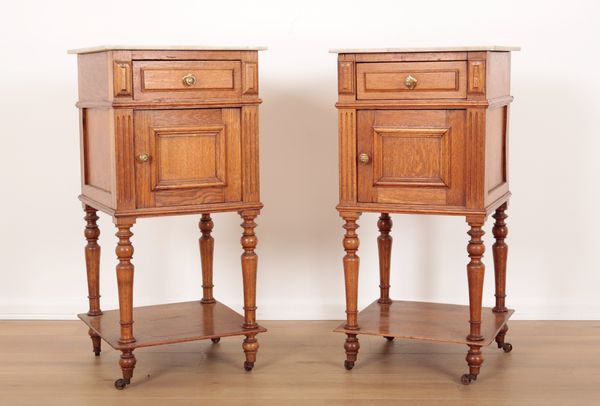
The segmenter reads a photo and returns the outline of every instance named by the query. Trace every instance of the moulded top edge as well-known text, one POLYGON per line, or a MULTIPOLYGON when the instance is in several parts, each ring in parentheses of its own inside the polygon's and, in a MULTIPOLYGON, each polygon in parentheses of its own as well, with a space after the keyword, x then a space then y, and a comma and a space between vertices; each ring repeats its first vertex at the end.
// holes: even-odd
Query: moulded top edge
POLYGON ((407 53, 430 52, 444 52, 493 51, 503 52, 516 51, 520 51, 521 47, 507 46, 497 46, 473 46, 451 47, 432 47, 410 48, 338 48, 330 49, 329 53, 336 53, 340 54, 349 53, 407 53))
POLYGON ((102 45, 100 46, 74 49, 68 50, 68 54, 82 54, 118 50, 138 50, 167 51, 201 51, 205 50, 210 51, 261 51, 269 49, 264 46, 249 46, 245 47, 235 46, 202 46, 198 45, 182 46, 137 46, 115 45, 102 45))

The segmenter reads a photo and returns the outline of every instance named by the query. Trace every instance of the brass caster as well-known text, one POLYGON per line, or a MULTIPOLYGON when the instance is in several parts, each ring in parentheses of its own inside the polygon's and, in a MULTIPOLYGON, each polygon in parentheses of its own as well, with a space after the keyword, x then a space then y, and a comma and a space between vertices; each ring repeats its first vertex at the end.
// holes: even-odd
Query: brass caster
POLYGON ((350 370, 353 369, 355 363, 354 361, 350 361, 346 360, 344 363, 345 368, 346 370, 350 370))
POLYGON ((101 350, 100 349, 97 349, 93 350, 93 351, 96 357, 100 356, 101 352, 101 350))
POLYGON ((254 362, 250 362, 246 361, 244 363, 244 369, 249 372, 250 371, 252 370, 254 366, 254 362))
POLYGON ((384 336, 384 338, 388 341, 393 341, 395 337, 391 336, 384 336))
POLYGON ((220 337, 216 337, 218 338, 211 338, 211 341, 215 344, 219 343, 220 341, 220 337))
POLYGON ((131 380, 127 379, 119 378, 121 379, 117 379, 114 383, 115 388, 118 390, 122 390, 131 382, 129 381, 131 380))
POLYGON ((504 343, 502 346, 502 350, 506 353, 508 353, 512 351, 513 347, 511 343, 504 343))
POLYGON ((464 385, 468 385, 472 382, 477 380, 477 375, 469 374, 463 374, 461 377, 461 383, 464 385))

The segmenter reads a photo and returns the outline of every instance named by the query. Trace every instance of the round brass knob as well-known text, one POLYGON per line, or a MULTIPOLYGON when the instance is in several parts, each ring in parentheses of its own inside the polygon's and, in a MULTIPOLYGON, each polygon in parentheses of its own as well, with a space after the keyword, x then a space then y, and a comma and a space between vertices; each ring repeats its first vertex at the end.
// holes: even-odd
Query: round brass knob
POLYGON ((410 75, 409 75, 405 78, 404 83, 404 85, 409 89, 411 90, 415 88, 417 84, 417 79, 410 75))
POLYGON ((358 159, 361 163, 366 164, 367 164, 370 162, 370 158, 368 154, 366 153, 360 153, 358 157, 358 159))
POLYGON ((183 84, 188 87, 193 86, 196 82, 196 77, 192 74, 188 74, 182 78, 183 84))
POLYGON ((137 156, 137 158, 138 162, 143 163, 149 162, 150 160, 150 155, 146 153, 142 153, 137 156))

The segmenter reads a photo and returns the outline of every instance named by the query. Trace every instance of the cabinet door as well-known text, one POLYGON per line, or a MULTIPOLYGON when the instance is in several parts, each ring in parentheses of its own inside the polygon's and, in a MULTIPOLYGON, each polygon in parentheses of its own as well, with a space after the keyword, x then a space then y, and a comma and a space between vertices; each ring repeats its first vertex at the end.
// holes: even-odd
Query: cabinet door
POLYGON ((358 112, 357 126, 358 178, 358 201, 369 203, 423 204, 429 205, 465 206, 465 110, 366 110, 358 112))
POLYGON ((241 201, 240 122, 240 109, 191 109, 189 110, 144 110, 134 112, 135 132, 136 175, 136 202, 138 208, 190 205, 241 201))

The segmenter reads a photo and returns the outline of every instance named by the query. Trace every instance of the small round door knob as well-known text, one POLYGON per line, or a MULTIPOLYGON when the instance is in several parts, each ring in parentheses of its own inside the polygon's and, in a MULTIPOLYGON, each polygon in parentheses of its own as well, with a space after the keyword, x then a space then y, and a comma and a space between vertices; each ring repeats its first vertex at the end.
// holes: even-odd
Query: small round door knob
POLYGON ((150 155, 146 153, 142 153, 137 156, 137 158, 138 162, 143 163, 149 162, 150 160, 150 155))
POLYGON ((409 75, 405 78, 404 83, 404 84, 408 89, 412 89, 411 90, 415 88, 417 84, 417 79, 410 75, 409 75))
POLYGON ((370 162, 370 158, 368 154, 366 153, 360 153, 358 157, 358 159, 361 163, 366 164, 367 164, 370 162))
POLYGON ((196 77, 192 74, 188 74, 182 78, 183 84, 188 87, 193 86, 196 82, 196 77))

